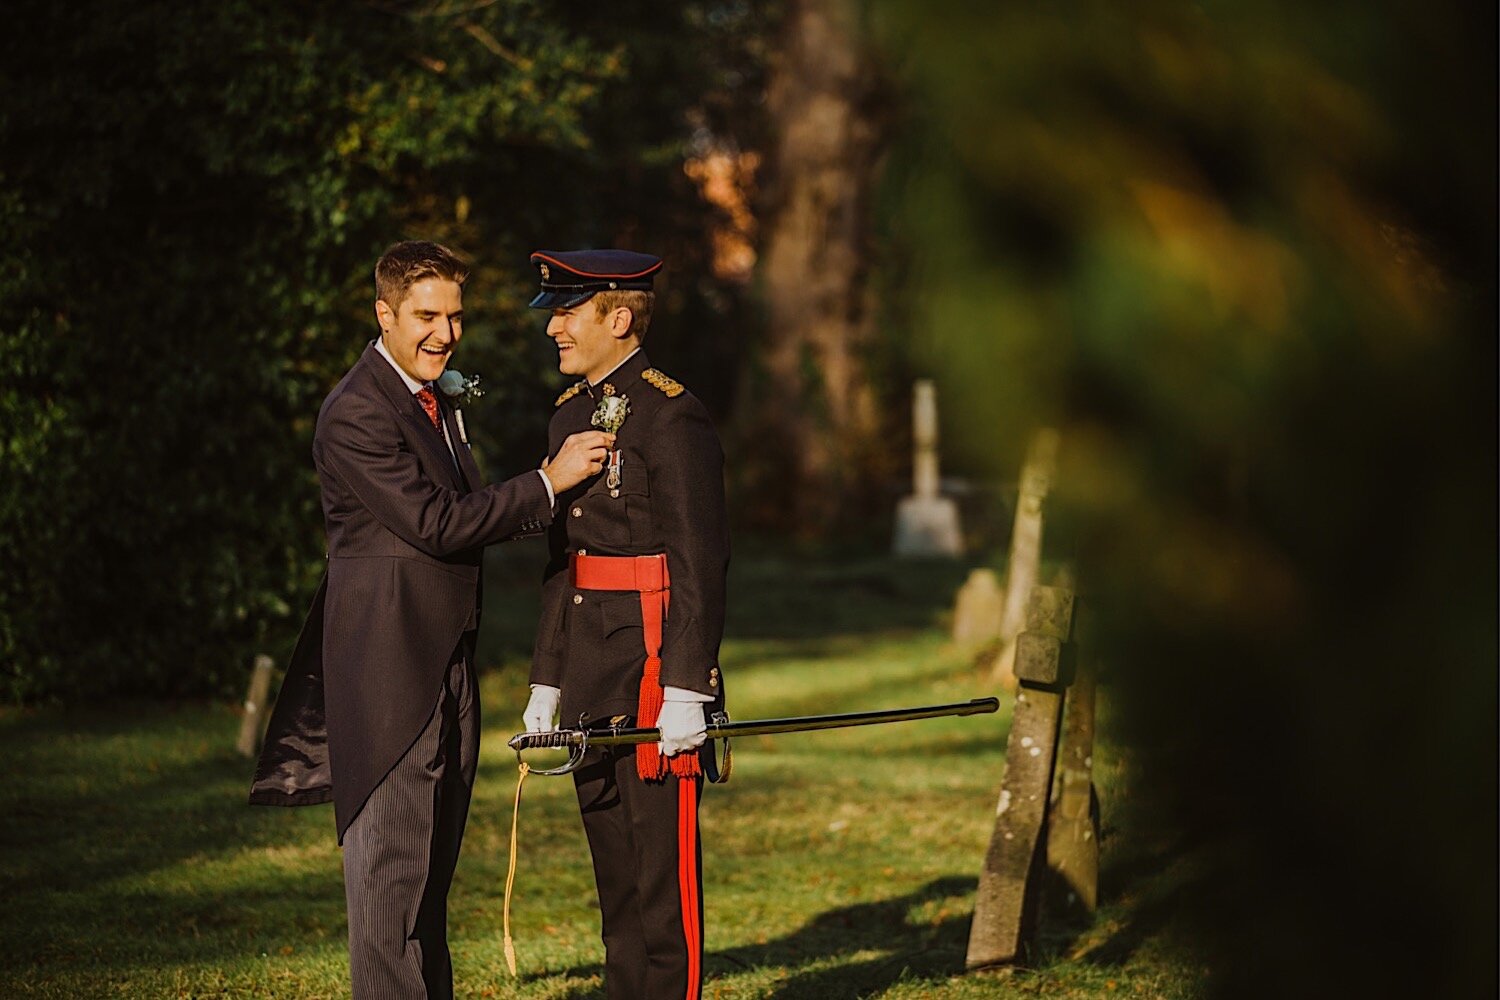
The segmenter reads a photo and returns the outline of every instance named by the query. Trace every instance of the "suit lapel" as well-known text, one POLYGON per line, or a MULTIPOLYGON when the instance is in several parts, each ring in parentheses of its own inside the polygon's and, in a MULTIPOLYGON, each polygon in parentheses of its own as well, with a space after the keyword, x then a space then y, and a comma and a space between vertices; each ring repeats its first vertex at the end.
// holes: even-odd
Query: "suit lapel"
POLYGON ((450 488, 463 491, 464 486, 439 429, 434 428, 414 396, 389 362, 376 350, 372 340, 361 359, 362 363, 369 365, 377 383, 402 422, 408 427, 408 437, 415 439, 426 457, 423 464, 437 481, 450 488))
POLYGON ((469 445, 464 440, 465 435, 461 434, 457 422, 457 409, 440 395, 439 400, 440 409, 456 454, 462 469, 463 476, 470 491, 478 489, 483 485, 483 478, 471 453, 469 445))

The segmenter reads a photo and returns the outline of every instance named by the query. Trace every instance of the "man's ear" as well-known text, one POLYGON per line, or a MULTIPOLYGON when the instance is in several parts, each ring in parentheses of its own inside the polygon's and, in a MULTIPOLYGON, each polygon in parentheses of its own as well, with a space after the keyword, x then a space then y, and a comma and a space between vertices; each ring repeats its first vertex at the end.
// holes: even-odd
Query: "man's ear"
POLYGON ((384 299, 377 299, 375 306, 375 313, 382 332, 394 327, 396 323, 396 314, 384 299))
POLYGON ((610 319, 610 333, 617 338, 623 338, 629 334, 634 319, 632 310, 625 306, 620 306, 612 311, 610 319))

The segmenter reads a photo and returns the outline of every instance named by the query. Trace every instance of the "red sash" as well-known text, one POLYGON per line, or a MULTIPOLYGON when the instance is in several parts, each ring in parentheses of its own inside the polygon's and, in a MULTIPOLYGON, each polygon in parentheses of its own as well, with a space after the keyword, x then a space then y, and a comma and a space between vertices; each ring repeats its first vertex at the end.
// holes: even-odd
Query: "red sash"
MULTIPOLYGON (((670 605, 670 580, 665 553, 643 556, 600 556, 577 554, 571 556, 572 583, 578 589, 639 592, 646 658, 638 699, 637 726, 645 728, 655 727, 663 702, 663 692, 660 676, 663 627, 670 605)), ((662 779, 669 773, 682 777, 694 777, 701 773, 697 751, 682 753, 670 758, 661 755, 657 743, 636 746, 638 775, 644 780, 662 779)))

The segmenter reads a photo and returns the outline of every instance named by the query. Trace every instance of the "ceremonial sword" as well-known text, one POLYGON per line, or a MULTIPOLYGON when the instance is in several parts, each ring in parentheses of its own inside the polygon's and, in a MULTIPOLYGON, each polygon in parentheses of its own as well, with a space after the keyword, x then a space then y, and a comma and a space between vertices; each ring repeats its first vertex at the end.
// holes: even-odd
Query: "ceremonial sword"
MULTIPOLYGON (((727 780, 730 768, 729 739, 734 737, 802 732, 865 726, 943 717, 995 713, 998 709, 998 698, 986 697, 964 702, 876 711, 730 722, 726 713, 716 712, 705 727, 707 743, 722 739, 725 744, 725 764, 721 767, 709 764, 710 774, 718 771, 717 781, 727 780)), ((566 729, 547 732, 523 732, 512 737, 508 742, 519 758, 525 750, 569 749, 569 758, 565 763, 553 769, 531 769, 531 773, 542 775, 561 775, 570 773, 580 765, 588 748, 592 746, 630 746, 661 741, 658 728, 610 727, 593 729, 566 729)))

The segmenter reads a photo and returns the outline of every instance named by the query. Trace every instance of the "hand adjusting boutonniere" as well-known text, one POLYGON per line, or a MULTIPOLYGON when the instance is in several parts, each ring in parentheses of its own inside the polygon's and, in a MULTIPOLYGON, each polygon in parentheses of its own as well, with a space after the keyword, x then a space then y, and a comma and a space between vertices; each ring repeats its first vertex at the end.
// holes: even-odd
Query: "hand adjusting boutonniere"
POLYGON ((454 369, 446 369, 434 383, 455 407, 454 414, 460 438, 465 445, 469 445, 462 413, 459 407, 483 396, 485 391, 480 388, 481 377, 477 375, 466 376, 454 369))
MULTIPOLYGON (((616 394, 615 386, 606 382, 602 388, 602 396, 591 419, 591 425, 612 434, 618 433, 630 411, 628 396, 616 394)), ((618 497, 621 478, 620 472, 622 460, 621 452, 617 449, 610 452, 606 485, 609 489, 612 497, 618 497)))

